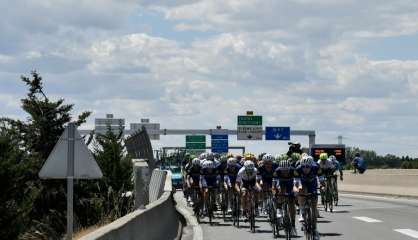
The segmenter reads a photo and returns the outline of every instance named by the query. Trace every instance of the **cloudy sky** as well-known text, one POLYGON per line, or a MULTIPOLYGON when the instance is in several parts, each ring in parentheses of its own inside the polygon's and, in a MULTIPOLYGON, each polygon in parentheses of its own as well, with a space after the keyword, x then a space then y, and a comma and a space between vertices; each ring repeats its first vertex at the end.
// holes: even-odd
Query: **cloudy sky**
MULTIPOLYGON (((214 128, 217 124, 230 129, 236 128, 236 116, 250 110, 264 116, 264 125, 289 126, 293 129, 312 129, 317 131, 317 143, 335 143, 339 134, 344 135, 346 144, 376 151, 381 154, 391 153, 418 156, 418 7, 416 0, 340 0, 168 0, 32 0, 12 1, 0 0, 2 19, 0 23, 0 115, 25 119, 18 100, 25 96, 25 85, 18 79, 21 74, 27 75, 35 68, 43 76, 47 94, 56 98, 61 97, 76 105, 75 114, 85 110, 93 110, 93 116, 84 128, 93 127, 95 117, 102 117, 107 113, 114 113, 116 117, 126 118, 127 122, 138 122, 140 118, 149 117, 154 122, 160 122, 163 128, 214 128)), ((245 145, 253 151, 281 152, 286 148, 286 143, 253 143, 232 141, 230 136, 232 144, 245 145)), ((184 145, 184 137, 162 137, 160 144, 184 145)), ((306 144, 308 138, 292 138, 306 144)))

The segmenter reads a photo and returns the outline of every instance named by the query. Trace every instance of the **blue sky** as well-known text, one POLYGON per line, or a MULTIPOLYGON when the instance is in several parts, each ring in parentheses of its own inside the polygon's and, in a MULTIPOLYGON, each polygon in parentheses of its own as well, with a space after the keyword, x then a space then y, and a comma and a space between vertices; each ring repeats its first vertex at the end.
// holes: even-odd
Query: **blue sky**
MULTIPOLYGON (((263 115, 265 125, 289 126, 294 129, 316 129, 318 143, 335 143, 341 133, 348 145, 375 150, 381 154, 391 153, 418 156, 418 113, 418 6, 414 0, 389 1, 373 0, 346 0, 342 1, 320 0, 251 0, 247 1, 233 0, 151 0, 54 1, 50 0, 13 2, 0 0, 0 8, 5 9, 0 26, 0 115, 24 119, 26 115, 20 108, 19 100, 25 96, 25 87, 18 77, 36 69, 43 76, 47 93, 54 98, 64 97, 67 102, 75 104, 75 115, 84 110, 94 111, 85 128, 92 128, 95 117, 102 117, 107 113, 114 113, 116 117, 126 118, 128 123, 135 122, 144 117, 160 123, 163 128, 214 128, 217 124, 231 129, 236 128, 236 116, 250 110, 263 115)), ((255 142, 232 142, 236 145, 246 145, 251 151, 279 153, 285 151, 287 143, 255 142)), ((184 137, 162 137, 161 141, 154 143, 155 147, 163 145, 184 145, 184 137)), ((307 145, 307 138, 293 138, 307 145)))

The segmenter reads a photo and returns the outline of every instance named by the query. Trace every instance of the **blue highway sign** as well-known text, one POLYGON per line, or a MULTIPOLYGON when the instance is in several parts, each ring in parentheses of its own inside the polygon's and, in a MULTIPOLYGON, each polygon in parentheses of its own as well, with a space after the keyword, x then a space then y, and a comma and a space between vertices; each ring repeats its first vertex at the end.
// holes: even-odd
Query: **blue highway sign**
POLYGON ((265 140, 290 140, 290 127, 266 127, 265 136, 265 140))

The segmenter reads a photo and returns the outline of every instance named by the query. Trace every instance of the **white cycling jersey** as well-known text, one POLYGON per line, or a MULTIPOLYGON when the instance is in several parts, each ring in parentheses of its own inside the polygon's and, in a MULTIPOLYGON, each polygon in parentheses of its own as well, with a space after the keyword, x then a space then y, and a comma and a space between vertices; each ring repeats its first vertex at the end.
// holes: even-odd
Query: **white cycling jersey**
POLYGON ((257 173, 258 171, 255 167, 254 169, 249 175, 243 166, 239 171, 237 175, 237 177, 236 182, 241 183, 243 181, 251 181, 256 179, 257 177, 257 173))

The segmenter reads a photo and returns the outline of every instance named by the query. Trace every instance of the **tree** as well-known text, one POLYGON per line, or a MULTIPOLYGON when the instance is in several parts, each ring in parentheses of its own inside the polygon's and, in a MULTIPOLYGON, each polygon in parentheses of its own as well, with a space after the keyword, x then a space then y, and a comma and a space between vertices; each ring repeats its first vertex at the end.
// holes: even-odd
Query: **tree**
MULTIPOLYGON (((73 108, 73 104, 64 104, 64 99, 59 99, 56 101, 49 99, 45 93, 42 83, 42 77, 34 70, 29 77, 21 76, 22 80, 28 87, 28 92, 27 97, 21 100, 23 110, 29 115, 26 121, 16 120, 8 118, 1 118, 0 121, 3 127, 3 131, 7 131, 13 140, 27 156, 23 159, 21 164, 24 169, 24 175, 28 185, 25 189, 28 188, 33 192, 33 205, 27 217, 32 220, 25 227, 26 233, 21 236, 24 238, 59 238, 61 234, 65 231, 65 223, 64 223, 66 207, 65 189, 65 185, 64 181, 56 180, 40 180, 37 175, 44 162, 53 148, 59 137, 62 133, 66 124, 72 120, 70 112, 73 108), (37 232, 41 232, 41 237, 37 232)), ((83 112, 76 121, 77 126, 84 123, 91 112, 83 112)), ((14 176, 19 173, 19 169, 12 168, 8 168, 6 175, 14 176)), ((12 199, 16 197, 6 193, 4 199, 12 199)), ((7 164, 6 160, 2 159, 3 164, 7 164)))
POLYGON ((133 187, 132 176, 132 164, 131 159, 127 157, 123 139, 123 129, 120 129, 118 134, 113 133, 109 127, 105 134, 96 134, 94 145, 94 154, 97 162, 103 173, 103 178, 95 181, 87 181, 81 180, 76 183, 76 198, 80 200, 76 202, 76 213, 81 225, 88 226, 93 224, 110 222, 130 212, 133 208, 133 198, 123 195, 127 192, 132 191, 133 187))

